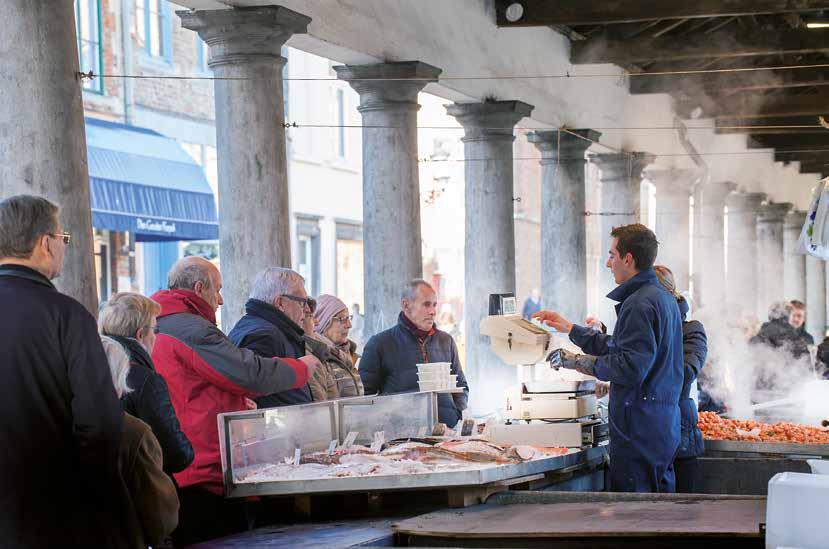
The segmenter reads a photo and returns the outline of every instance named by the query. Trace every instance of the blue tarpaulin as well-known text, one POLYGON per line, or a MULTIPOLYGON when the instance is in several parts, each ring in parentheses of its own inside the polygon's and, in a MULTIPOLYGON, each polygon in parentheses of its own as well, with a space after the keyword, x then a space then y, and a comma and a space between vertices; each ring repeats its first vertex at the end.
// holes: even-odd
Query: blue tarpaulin
POLYGON ((137 241, 210 240, 218 238, 218 223, 214 197, 201 167, 173 140, 149 129, 86 118, 86 130, 93 227, 134 233, 137 241))

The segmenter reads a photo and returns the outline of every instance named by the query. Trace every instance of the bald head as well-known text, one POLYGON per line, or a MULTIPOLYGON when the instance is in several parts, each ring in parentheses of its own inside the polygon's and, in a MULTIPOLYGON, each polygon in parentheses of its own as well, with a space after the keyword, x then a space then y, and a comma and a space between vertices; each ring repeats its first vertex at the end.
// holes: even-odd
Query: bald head
POLYGON ((172 290, 176 289, 193 291, 207 302, 216 310, 223 302, 220 292, 222 285, 221 275, 217 267, 204 258, 196 256, 190 256, 181 259, 174 264, 168 274, 168 288, 172 290))

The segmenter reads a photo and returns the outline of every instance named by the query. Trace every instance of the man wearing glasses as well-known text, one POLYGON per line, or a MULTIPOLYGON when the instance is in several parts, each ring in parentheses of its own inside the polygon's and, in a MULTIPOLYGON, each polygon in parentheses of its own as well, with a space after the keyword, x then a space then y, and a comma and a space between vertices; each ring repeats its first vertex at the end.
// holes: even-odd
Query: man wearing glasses
MULTIPOLYGON (((261 356, 272 357, 300 358, 306 354, 306 350, 303 325, 306 315, 312 315, 316 305, 315 301, 308 297, 304 285, 304 278, 292 269, 274 267, 264 271, 257 276, 248 300, 245 305, 246 314, 238 321, 228 335, 229 339, 239 347, 248 349, 261 356)), ((307 383, 301 387, 295 389, 267 395, 255 399, 258 406, 264 408, 308 403, 313 401, 311 390, 307 383)))
POLYGON ((0 327, 0 411, 4 424, 0 437, 0 536, 6 546, 111 546, 123 541, 118 536, 120 497, 114 488, 120 485, 117 468, 123 416, 94 318, 79 302, 57 291, 51 281, 60 275, 70 235, 62 230, 58 207, 42 197, 20 195, 0 201, 0 306, 4 315, 0 327))

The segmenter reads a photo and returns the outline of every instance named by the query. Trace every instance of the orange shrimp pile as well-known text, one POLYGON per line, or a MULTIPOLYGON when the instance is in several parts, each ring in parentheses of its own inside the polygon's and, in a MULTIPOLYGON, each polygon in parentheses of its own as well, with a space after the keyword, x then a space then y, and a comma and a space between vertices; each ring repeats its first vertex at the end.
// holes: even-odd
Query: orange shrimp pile
POLYGON ((747 420, 731 419, 722 418, 712 412, 700 412, 698 424, 705 439, 714 440, 809 444, 829 444, 829 430, 798 424, 782 422, 770 424, 747 420))

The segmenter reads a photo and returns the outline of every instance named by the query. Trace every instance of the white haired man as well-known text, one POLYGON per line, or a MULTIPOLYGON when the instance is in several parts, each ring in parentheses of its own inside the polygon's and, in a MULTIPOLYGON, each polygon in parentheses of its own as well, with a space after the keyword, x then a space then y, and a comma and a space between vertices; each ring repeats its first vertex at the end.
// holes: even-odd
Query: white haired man
MULTIPOLYGON (((291 269, 275 267, 264 271, 257 276, 248 300, 245 305, 246 313, 236 324, 228 335, 229 339, 240 348, 248 349, 260 356, 267 357, 275 356, 297 358, 304 356, 306 352, 303 323, 305 316, 314 312, 315 302, 306 293, 303 277, 291 269)), ((262 408, 309 403, 313 400, 309 384, 291 390, 265 395, 255 399, 258 406, 262 408)))

